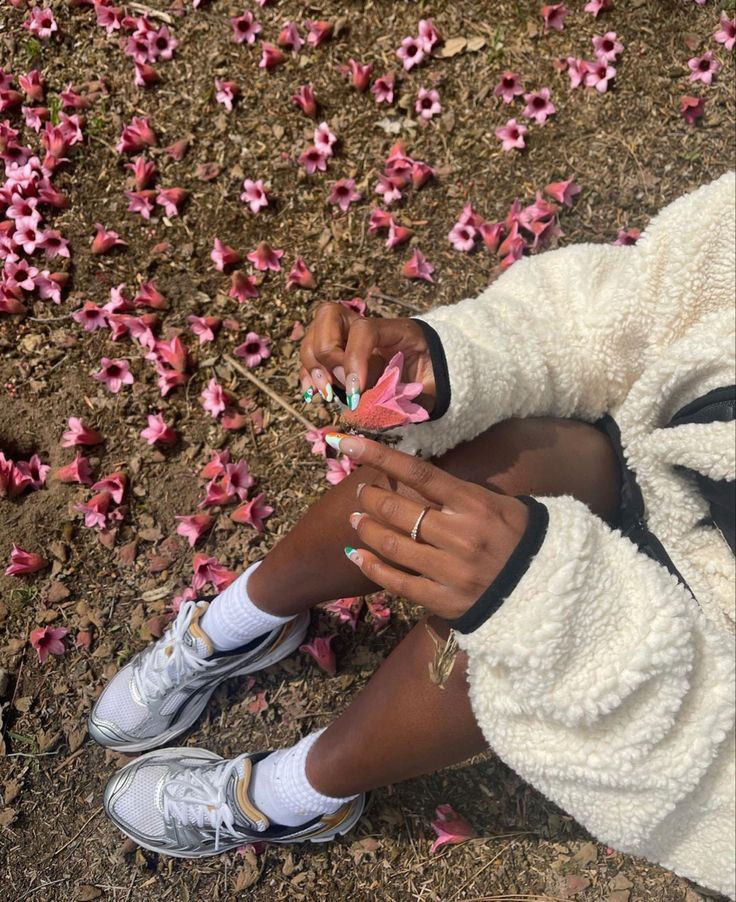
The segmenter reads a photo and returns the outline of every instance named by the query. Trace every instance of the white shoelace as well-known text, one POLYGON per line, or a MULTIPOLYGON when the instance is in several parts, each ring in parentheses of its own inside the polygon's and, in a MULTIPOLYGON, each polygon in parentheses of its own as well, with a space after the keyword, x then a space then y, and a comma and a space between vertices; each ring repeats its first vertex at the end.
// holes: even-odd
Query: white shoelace
POLYGON ((232 838, 239 838, 233 813, 227 802, 226 796, 227 784, 233 772, 237 771, 245 755, 241 755, 235 759, 223 761, 221 765, 211 768, 191 768, 164 785, 162 798, 164 819, 168 820, 174 818, 183 826, 194 824, 203 829, 206 820, 215 830, 215 851, 219 850, 220 833, 223 828, 232 838))
POLYGON ((157 699, 180 683, 183 678, 212 666, 214 662, 201 658, 194 647, 185 643, 184 639, 197 607, 197 601, 188 601, 183 603, 174 622, 168 627, 164 635, 144 658, 140 666, 134 670, 133 679, 141 698, 157 699))

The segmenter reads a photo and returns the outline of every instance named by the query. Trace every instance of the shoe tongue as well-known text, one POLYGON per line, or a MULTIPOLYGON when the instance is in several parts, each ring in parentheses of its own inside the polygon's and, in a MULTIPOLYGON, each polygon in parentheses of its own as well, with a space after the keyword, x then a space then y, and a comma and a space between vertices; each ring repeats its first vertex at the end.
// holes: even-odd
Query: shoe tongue
POLYGON ((270 825, 270 821, 252 802, 249 795, 249 790, 252 774, 252 761, 248 758, 243 758, 241 766, 234 771, 230 778, 227 789, 228 803, 235 816, 236 822, 251 829, 255 829, 259 831, 266 830, 270 825))
POLYGON ((200 657, 207 658, 211 657, 215 650, 211 639, 203 629, 200 623, 201 619, 208 607, 208 604, 199 604, 193 615, 183 640, 186 645, 193 648, 200 657))

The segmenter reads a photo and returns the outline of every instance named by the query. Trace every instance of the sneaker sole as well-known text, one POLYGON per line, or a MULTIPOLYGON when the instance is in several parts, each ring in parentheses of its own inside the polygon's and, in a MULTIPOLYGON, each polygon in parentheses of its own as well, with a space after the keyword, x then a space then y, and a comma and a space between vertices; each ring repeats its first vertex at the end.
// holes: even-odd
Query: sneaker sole
POLYGON ((250 663, 220 679, 191 697, 183 710, 182 715, 169 729, 158 735, 135 742, 111 742, 102 725, 97 725, 94 720, 94 709, 89 715, 87 724, 89 736, 100 745, 111 750, 128 754, 150 751, 165 745, 191 728, 196 722, 206 707, 212 695, 220 685, 228 680, 253 674, 274 664, 293 653, 302 643, 309 627, 310 619, 309 612, 298 617, 294 628, 283 643, 277 645, 275 649, 258 661, 256 666, 250 663))
MULTIPOLYGON (((257 836, 246 838, 233 842, 224 843, 217 852, 207 850, 200 853, 181 853, 173 850, 163 849, 147 842, 134 833, 129 832, 110 810, 111 801, 118 787, 125 779, 126 772, 136 766, 137 762, 133 761, 126 765, 113 776, 108 782, 103 795, 103 804, 106 815, 118 829, 135 842, 138 846, 154 853, 182 859, 194 859, 210 857, 228 852, 250 842, 264 841, 273 844, 294 844, 308 842, 315 844, 320 844, 332 841, 338 836, 345 835, 353 829, 365 812, 371 797, 365 794, 360 798, 361 804, 355 806, 349 817, 340 822, 334 829, 314 836, 287 838, 268 838, 260 841, 257 836)), ((221 760, 221 756, 206 749, 186 748, 187 756, 209 760, 221 760)), ((161 757, 181 757, 182 748, 161 749, 158 753, 161 757)))

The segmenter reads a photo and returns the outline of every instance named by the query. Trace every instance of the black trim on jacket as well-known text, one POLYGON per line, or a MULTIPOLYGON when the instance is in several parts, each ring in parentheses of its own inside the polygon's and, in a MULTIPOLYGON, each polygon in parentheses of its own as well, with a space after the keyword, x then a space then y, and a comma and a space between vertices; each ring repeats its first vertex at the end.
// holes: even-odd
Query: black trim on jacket
POLYGON ((451 399, 451 391, 448 366, 442 342, 438 334, 432 326, 420 319, 415 318, 422 328, 427 342, 431 360, 436 389, 435 405, 429 419, 433 421, 441 418, 448 410, 451 399))
POLYGON ((451 627, 461 633, 470 633, 477 629, 496 612, 515 589, 528 570, 532 561, 540 549, 545 537, 549 521, 549 514, 546 506, 532 497, 526 496, 517 496, 529 507, 529 517, 527 527, 519 542, 499 574, 468 611, 456 619, 447 621, 451 627))

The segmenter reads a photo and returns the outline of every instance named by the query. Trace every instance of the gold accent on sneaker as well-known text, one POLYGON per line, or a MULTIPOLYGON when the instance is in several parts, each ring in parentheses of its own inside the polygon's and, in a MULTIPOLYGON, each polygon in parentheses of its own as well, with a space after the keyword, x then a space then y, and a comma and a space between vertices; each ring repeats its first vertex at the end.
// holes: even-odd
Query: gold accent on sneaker
POLYGON ((200 640, 207 646, 207 655, 210 656, 214 653, 214 646, 211 639, 202 628, 199 622, 202 617, 209 607, 209 603, 204 603, 196 608, 190 622, 189 631, 193 638, 200 640))
POLYGON ((268 817, 255 807, 248 796, 247 792, 252 776, 252 761, 247 758, 244 761, 244 770, 243 777, 238 780, 236 788, 236 798, 239 805, 245 814, 256 824, 263 823, 264 825, 263 829, 267 829, 270 825, 268 817))
POLYGON ((272 652, 283 644, 293 630, 297 617, 297 615, 283 626, 281 631, 278 636, 270 647, 268 652, 272 652))
POLYGON ((314 836, 318 836, 336 829, 339 825, 347 819, 351 813, 353 808, 353 802, 351 801, 344 804, 335 812, 329 815, 325 815, 321 819, 324 825, 314 836))

